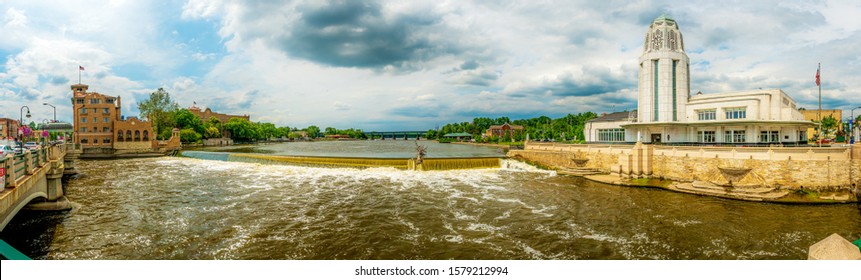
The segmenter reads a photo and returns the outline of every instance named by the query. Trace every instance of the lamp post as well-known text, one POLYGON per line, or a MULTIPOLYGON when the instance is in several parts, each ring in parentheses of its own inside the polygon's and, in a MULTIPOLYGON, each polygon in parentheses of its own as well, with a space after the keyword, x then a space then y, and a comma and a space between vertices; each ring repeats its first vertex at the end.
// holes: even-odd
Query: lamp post
POLYGON ((52 122, 57 122, 56 115, 56 107, 52 105, 47 103, 43 103, 43 105, 45 105, 49 106, 53 108, 53 117, 52 122))
POLYGON ((860 106, 850 110, 851 113, 849 130, 850 136, 850 144, 854 144, 855 142, 855 137, 854 133, 853 124, 855 122, 854 115, 854 110, 857 109, 861 109, 861 106, 860 106))
MULTIPOLYGON (((22 106, 20 110, 19 121, 19 127, 23 126, 24 107, 25 108, 27 109, 26 117, 29 118, 31 117, 30 110, 28 106, 22 106)), ((19 147, 23 152, 23 146, 21 146, 23 142, 23 136, 21 135, 19 135, 19 140, 21 140, 20 145, 19 143, 19 147)))

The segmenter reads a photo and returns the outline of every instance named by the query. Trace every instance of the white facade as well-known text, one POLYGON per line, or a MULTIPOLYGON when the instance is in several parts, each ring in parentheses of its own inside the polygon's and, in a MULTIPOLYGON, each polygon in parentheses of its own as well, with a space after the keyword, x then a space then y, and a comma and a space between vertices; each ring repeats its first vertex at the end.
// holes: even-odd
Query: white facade
POLYGON ((589 121, 586 125, 586 142, 593 142, 698 143, 760 144, 765 143, 806 143, 806 129, 813 126, 812 122, 804 120, 794 100, 780 89, 770 89, 723 93, 690 95, 689 60, 685 52, 681 33, 675 20, 662 15, 651 24, 644 41, 644 51, 639 60, 638 111, 615 113, 589 121))

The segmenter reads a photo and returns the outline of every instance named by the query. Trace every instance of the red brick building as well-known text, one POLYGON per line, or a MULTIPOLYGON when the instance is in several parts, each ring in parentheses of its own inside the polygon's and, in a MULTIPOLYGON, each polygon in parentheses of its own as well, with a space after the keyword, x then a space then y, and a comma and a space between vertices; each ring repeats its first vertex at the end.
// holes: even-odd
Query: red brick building
POLYGON ((502 137, 506 135, 511 137, 518 131, 522 132, 524 128, 518 125, 511 125, 507 123, 501 125, 494 125, 487 129, 485 133, 485 137, 491 137, 493 136, 502 137))
POLYGON ((216 117, 222 124, 228 122, 232 118, 241 118, 250 121, 250 115, 232 115, 213 112, 209 107, 203 111, 198 107, 194 105, 188 108, 194 114, 200 118, 202 122, 206 122, 210 120, 211 117, 216 117))
POLYGON ((5 118, 0 118, 0 140, 15 139, 18 135, 17 129, 18 131, 19 124, 18 120, 5 118))
POLYGON ((95 153, 127 154, 131 153, 144 154, 179 148, 179 140, 177 131, 169 141, 157 141, 150 121, 143 120, 133 117, 124 119, 121 114, 121 98, 88 91, 88 85, 80 84, 71 85, 73 93, 72 101, 74 112, 74 122, 75 142, 81 145, 85 153, 89 150, 95 153))

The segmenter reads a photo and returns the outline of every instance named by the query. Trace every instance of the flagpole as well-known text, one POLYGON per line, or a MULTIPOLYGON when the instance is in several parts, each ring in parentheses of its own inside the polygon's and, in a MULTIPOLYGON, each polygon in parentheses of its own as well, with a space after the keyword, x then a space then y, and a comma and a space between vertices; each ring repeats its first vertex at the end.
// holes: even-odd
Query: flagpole
POLYGON ((80 69, 81 67, 79 66, 79 83, 77 84, 81 84, 81 69, 80 69))
POLYGON ((822 141, 824 137, 824 135, 822 131, 822 120, 821 113, 822 115, 821 109, 822 111, 821 104, 821 63, 818 63, 817 78, 817 83, 819 91, 819 108, 818 112, 819 124, 819 130, 820 136, 819 147, 821 147, 822 141))

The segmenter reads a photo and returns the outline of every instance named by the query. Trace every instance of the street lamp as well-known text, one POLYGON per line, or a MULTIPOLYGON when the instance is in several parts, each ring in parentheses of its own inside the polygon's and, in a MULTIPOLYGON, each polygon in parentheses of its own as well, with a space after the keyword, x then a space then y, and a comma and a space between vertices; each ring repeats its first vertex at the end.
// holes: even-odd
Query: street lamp
MULTIPOLYGON (((29 118, 31 117, 30 110, 28 106, 22 106, 20 110, 19 119, 19 127, 23 126, 23 122, 24 108, 28 109, 27 110, 26 117, 29 118)), ((21 143, 23 142, 23 137, 22 135, 19 135, 19 139, 22 140, 22 142, 18 142, 21 143)), ((18 147, 21 148, 23 151, 23 147, 21 146, 18 147)))
POLYGON ((850 144, 854 144, 855 140, 854 132, 853 127, 853 123, 855 122, 854 117, 854 110, 857 109, 861 109, 861 106, 860 106, 850 110, 851 114, 850 121, 849 134, 850 132, 850 144))
POLYGON ((56 107, 52 105, 47 103, 43 103, 43 105, 45 105, 49 106, 53 108, 53 118, 52 122, 57 122, 56 115, 56 107))
POLYGON ((27 110, 26 117, 29 118, 31 117, 30 110, 28 106, 22 106, 20 111, 19 120, 19 126, 22 126, 23 124, 23 117, 24 113, 23 112, 25 107, 27 110))

